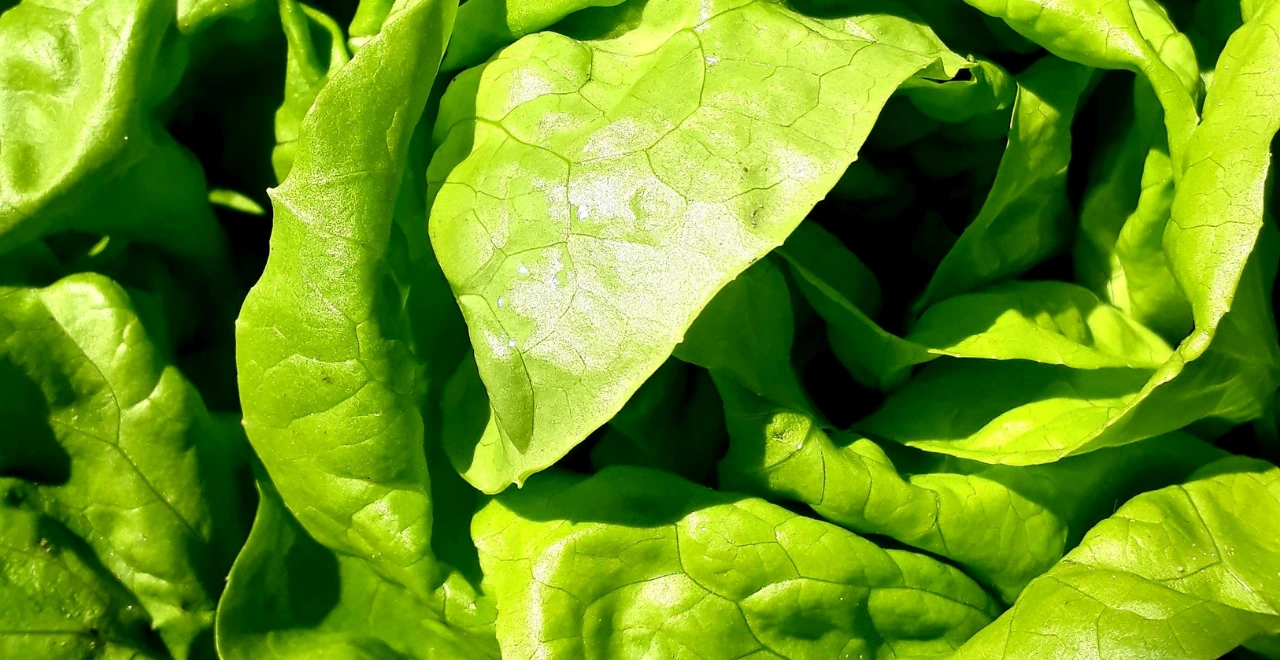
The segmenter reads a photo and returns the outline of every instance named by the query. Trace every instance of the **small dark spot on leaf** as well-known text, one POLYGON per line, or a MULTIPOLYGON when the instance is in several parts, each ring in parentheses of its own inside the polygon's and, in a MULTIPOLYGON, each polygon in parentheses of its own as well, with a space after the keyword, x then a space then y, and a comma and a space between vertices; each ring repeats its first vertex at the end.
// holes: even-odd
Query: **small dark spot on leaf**
POLYGON ((11 507, 15 507, 21 505, 24 501, 25 498, 22 492, 16 488, 11 488, 4 494, 4 504, 11 507))

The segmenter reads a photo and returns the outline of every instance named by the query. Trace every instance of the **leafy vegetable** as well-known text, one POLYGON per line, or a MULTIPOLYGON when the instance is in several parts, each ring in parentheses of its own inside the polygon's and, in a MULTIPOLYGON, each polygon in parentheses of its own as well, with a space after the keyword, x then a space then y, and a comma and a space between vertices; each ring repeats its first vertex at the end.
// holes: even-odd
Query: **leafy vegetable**
POLYGON ((1085 652, 1077 657, 1132 657, 1153 656, 1214 658, 1251 639, 1280 630, 1275 601, 1276 582, 1280 577, 1280 551, 1273 533, 1277 504, 1277 468, 1262 462, 1229 458, 1206 466, 1185 484, 1138 496, 1092 530, 1075 550, 1031 585, 1010 611, 967 643, 955 657, 1035 656, 1085 652))
POLYGON ((482 610, 476 602, 450 603, 448 590, 427 602, 376 574, 362 558, 338 555, 313 541, 285 509, 269 482, 259 482, 260 502, 253 530, 230 575, 225 596, 219 606, 218 645, 222 657, 231 660, 241 658, 380 657, 428 657, 485 658, 497 656, 490 623, 487 640, 485 618, 492 616, 491 606, 482 610), (450 628, 446 622, 457 624, 459 629, 450 628), (273 595, 264 600, 263 592, 273 595))
MULTIPOLYGON (((111 625, 134 627, 144 611, 174 657, 187 657, 195 639, 210 628, 221 580, 242 536, 233 485, 231 439, 207 412, 197 392, 165 358, 163 329, 145 322, 126 291, 101 275, 73 275, 43 289, 9 288, 0 291, 0 378, 15 400, 6 403, 7 418, 16 439, 7 441, 0 457, 2 473, 27 479, 0 478, 17 538, 44 533, 50 536, 34 543, 19 540, 11 551, 37 557, 50 555, 45 570, 56 580, 88 579, 92 590, 102 594, 99 604, 65 603, 59 607, 73 617, 105 618, 111 625), (92 559, 74 558, 86 547, 92 559), (68 559, 59 563, 52 555, 66 552, 68 559)), ((33 637, 13 647, 14 653, 33 653, 49 641, 33 637)), ((130 638, 115 640, 105 625, 103 643, 128 643, 130 638)), ((33 577, 18 572, 14 588, 33 577)), ((132 642, 145 648, 145 636, 132 642)), ((5 601, 21 601, 14 592, 5 601)))
POLYGON ((939 415, 959 401, 948 398, 971 382, 976 370, 938 369, 929 383, 931 394, 905 389, 895 405, 909 407, 922 396, 942 406, 930 414, 911 413, 915 431, 899 425, 898 406, 869 421, 867 429, 931 449, 992 462, 1031 464, 1149 437, 1211 416, 1236 421, 1257 416, 1277 381, 1274 319, 1266 306, 1274 276, 1274 245, 1264 227, 1264 197, 1271 139, 1280 127, 1280 112, 1254 112, 1250 106, 1275 95, 1274 78, 1266 74, 1278 61, 1269 55, 1279 49, 1271 24, 1280 14, 1269 5, 1236 33, 1222 51, 1223 70, 1207 94, 1205 118, 1188 144, 1186 165, 1163 244, 1176 280, 1189 297, 1196 327, 1164 364, 1139 387, 1131 376, 1102 379, 1096 374, 1035 371, 1006 365, 994 382, 1015 387, 1001 387, 985 410, 976 412, 959 428, 939 415), (1244 54, 1260 51, 1268 56, 1239 63, 1244 54), (1240 245, 1244 247, 1222 252, 1217 245, 1240 245), (1219 162, 1232 163, 1230 171, 1219 162))
POLYGON ((952 560, 1011 603, 1028 581, 1050 567, 1103 511, 1136 490, 1177 480, 1215 455, 1212 449, 1189 437, 1167 436, 1028 469, 993 466, 956 459, 931 459, 916 453, 893 451, 894 459, 873 441, 845 433, 828 433, 813 417, 773 404, 727 384, 722 387, 732 438, 731 449, 720 466, 721 484, 727 488, 805 502, 824 518, 858 532, 883 535, 952 560))
MULTIPOLYGON (((191 38, 171 35, 174 28, 194 28, 183 21, 194 20, 190 12, 203 13, 206 5, 175 7, 156 0, 106 0, 89 4, 72 2, 22 3, 0 16, 0 129, 5 147, 0 153, 0 253, 8 252, 26 241, 67 230, 118 233, 166 247, 203 268, 216 270, 227 244, 207 205, 204 178, 196 161, 164 131, 161 122, 162 105, 173 92, 187 60, 191 38)), ((219 14, 231 8, 221 3, 219 14)))
POLYGON ((630 468, 609 468, 586 480, 549 472, 519 491, 503 494, 477 514, 474 531, 486 572, 492 576, 502 618, 497 633, 505 655, 523 657, 580 653, 627 657, 643 650, 667 656, 688 655, 729 658, 759 654, 789 657, 883 655, 940 656, 988 622, 995 606, 987 595, 960 572, 921 555, 881 549, 864 539, 761 501, 714 494, 663 474, 630 468))
POLYGON ((443 101, 430 180, 441 182, 432 207, 431 238, 468 323, 480 379, 486 386, 493 412, 481 435, 452 434, 445 440, 456 467, 479 489, 493 493, 551 464, 612 416, 669 354, 698 311, 717 289, 785 238, 855 156, 878 109, 898 85, 914 75, 948 78, 962 63, 926 28, 887 14, 824 22, 795 14, 775 4, 711 4, 700 10, 685 0, 658 0, 646 6, 640 27, 612 40, 578 41, 551 33, 533 35, 455 81, 443 101), (782 60, 775 44, 802 42, 805 46, 782 60))
POLYGON ((423 424, 415 397, 419 395, 418 372, 398 278, 408 275, 394 271, 391 234, 414 116, 421 112, 452 23, 454 8, 444 1, 422 0, 393 12, 384 28, 320 91, 301 129, 299 149, 288 177, 272 194, 276 212, 271 255, 263 275, 246 300, 237 325, 237 356, 247 432, 286 502, 295 501, 300 522, 327 547, 368 560, 379 574, 424 597, 441 581, 430 547, 431 507, 427 466, 422 446, 423 424), (360 92, 371 75, 383 93, 375 97, 360 92), (335 130, 355 122, 363 125, 355 135, 335 130), (384 66, 386 60, 401 61, 407 66, 384 66), (328 448, 317 453, 317 440, 328 448))
POLYGON ((1045 58, 1020 76, 1007 147, 995 180, 980 213, 967 228, 938 267, 918 304, 925 305, 979 286, 1023 272, 1060 249, 1066 240, 1064 226, 1066 167, 1070 152, 1070 124, 1075 108, 1089 80, 1090 70, 1053 58, 1045 58))
POLYGON ((1274 285, 1280 263, 1273 166, 1280 123, 1280 0, 197 0, 0 0, 0 420, 0 658, 475 660, 494 658, 776 658, 1121 659, 1280 658, 1280 361, 1274 285))

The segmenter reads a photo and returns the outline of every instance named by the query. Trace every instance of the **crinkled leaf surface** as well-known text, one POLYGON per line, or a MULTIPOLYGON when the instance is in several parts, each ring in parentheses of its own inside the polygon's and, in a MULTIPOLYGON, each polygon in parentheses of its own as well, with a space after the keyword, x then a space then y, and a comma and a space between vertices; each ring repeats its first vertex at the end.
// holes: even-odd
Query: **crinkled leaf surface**
POLYGON ((941 657, 971 635, 998 611, 990 597, 960 571, 923 555, 881 548, 836 526, 797 515, 763 501, 709 491, 668 474, 640 468, 611 467, 587 479, 555 471, 534 476, 522 489, 505 491, 476 514, 473 533, 498 601, 498 635, 504 658, 563 657, 675 657, 729 658, 941 657))
MULTIPOLYGON (((198 393, 169 362, 152 326, 144 325, 127 293, 113 282, 97 274, 72 275, 44 289, 0 288, 0 375, 6 395, 24 403, 10 408, 7 423, 25 437, 0 449, 0 474, 27 477, 32 481, 5 480, 10 499, 21 501, 82 539, 103 572, 90 592, 130 591, 174 657, 187 658, 196 639, 210 629, 223 575, 242 538, 233 491, 231 453, 223 428, 207 413, 198 393)), ((57 570, 80 571, 68 564, 57 570)), ((143 613, 126 615, 132 621, 143 613)))
MULTIPOLYGON (((6 657, 69 660, 91 657, 109 659, 165 658, 152 637, 147 618, 138 600, 107 572, 82 542, 58 523, 27 508, 6 502, 0 505, 0 598, 7 604, 0 612, 0 653, 6 657)), ((14 486, 5 479, 0 479, 0 489, 14 486)))
POLYGON ((253 530, 228 579, 226 596, 220 601, 218 613, 218 648, 224 660, 326 659, 340 660, 466 660, 498 657, 492 634, 492 607, 474 599, 467 586, 453 578, 426 601, 374 572, 363 559, 337 555, 312 539, 285 508, 273 486, 265 481, 259 483, 260 500, 253 530))
POLYGON ((963 61, 944 49, 928 29, 896 16, 881 14, 821 20, 802 17, 776 4, 720 0, 658 0, 647 3, 633 29, 603 41, 577 41, 551 32, 528 36, 454 82, 442 104, 430 177, 438 186, 430 218, 433 245, 467 319, 479 375, 493 411, 482 433, 450 434, 445 443, 458 470, 480 489, 493 493, 553 463, 613 415, 669 354, 693 319, 719 288, 783 240, 851 162, 888 95, 913 74, 946 79, 963 61))
POLYGON ((1192 660, 1217 658, 1257 636, 1280 633, 1280 542, 1273 531, 1280 525, 1280 470, 1262 461, 1233 457, 1218 461, 1192 476, 1188 483, 1137 496, 1089 532, 1082 542, 1055 567, 1029 585, 1012 609, 966 644, 955 658, 1073 657, 1091 660, 1166 657, 1192 660))
POLYGON ((1174 484, 1222 453, 1186 435, 1174 434, 1041 466, 1010 468, 950 458, 933 459, 915 452, 896 450, 891 456, 873 441, 846 433, 830 433, 808 414, 766 401, 723 379, 717 381, 725 403, 731 440, 730 451, 719 467, 721 488, 807 503, 822 517, 857 532, 887 536, 951 560, 1010 604, 1027 583, 1051 567, 1091 524, 1112 511, 1114 504, 1145 488, 1174 484))
MULTIPOLYGON (((792 381, 790 307, 784 284, 772 287, 765 260, 724 288, 695 323, 677 354, 712 355, 723 359, 708 365, 724 403, 731 450, 719 466, 721 487, 801 501, 831 521, 857 531, 885 535, 951 559, 1010 603, 1027 582, 1054 564, 1087 526, 1109 512, 1100 509, 1146 485, 1162 486, 1182 478, 1219 453, 1185 435, 1154 439, 1140 446, 1023 470, 896 450, 900 468, 874 442, 847 434, 828 434, 829 427, 809 403, 775 387, 760 387, 757 383, 792 381), (712 327, 753 329, 716 333, 698 332, 712 327)), ((1065 283, 1011 283, 1001 292, 962 295, 932 307, 918 327, 922 337, 950 338, 958 355, 1011 360, 1007 364, 1034 367, 1019 357, 1082 359, 1077 354, 1092 354, 1092 326, 1106 347, 1106 333, 1123 337, 1141 330, 1168 354, 1168 346, 1131 322, 1118 326, 1099 320, 1087 325, 1080 314, 1047 312, 1046 302, 1060 299, 1040 289, 1059 287, 1098 304, 1092 293, 1065 283), (991 320, 1000 314, 1014 321, 991 320)), ((898 343, 924 353, 923 345, 889 336, 898 343)), ((1105 320, 1124 319, 1116 310, 1110 309, 1105 320)), ((1026 384, 1013 381, 1014 392, 1026 384)), ((1123 340, 1113 345, 1128 350, 1123 340)))
POLYGON ((242 404, 249 437, 285 501, 307 531, 322 544, 342 554, 363 558, 380 574, 426 599, 441 579, 430 545, 432 518, 421 409, 421 366, 413 352, 402 284, 406 274, 395 272, 393 248, 396 207, 412 131, 423 110, 456 10, 448 1, 422 0, 396 7, 382 27, 319 93, 301 128, 297 155, 287 179, 272 195, 275 212, 270 254, 264 274, 247 298, 237 324, 237 359, 242 404))

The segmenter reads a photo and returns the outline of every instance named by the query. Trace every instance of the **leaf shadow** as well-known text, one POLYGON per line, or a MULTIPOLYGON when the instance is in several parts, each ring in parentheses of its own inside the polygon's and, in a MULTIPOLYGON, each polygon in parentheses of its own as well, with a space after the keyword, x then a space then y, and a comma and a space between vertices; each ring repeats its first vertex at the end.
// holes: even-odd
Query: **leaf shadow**
POLYGON ((565 521, 573 524, 596 523, 631 528, 650 528, 671 525, 702 509, 739 502, 749 496, 738 493, 712 490, 665 471, 626 465, 614 465, 586 478, 554 468, 532 476, 521 489, 510 489, 497 497, 504 506, 526 520, 542 522, 565 521))
POLYGON ((3 434, 9 439, 0 443, 0 476, 16 477, 41 484, 56 485, 66 483, 70 476, 70 456, 59 442, 49 420, 50 410, 45 396, 38 384, 9 359, 0 359, 0 417, 7 427, 3 434))

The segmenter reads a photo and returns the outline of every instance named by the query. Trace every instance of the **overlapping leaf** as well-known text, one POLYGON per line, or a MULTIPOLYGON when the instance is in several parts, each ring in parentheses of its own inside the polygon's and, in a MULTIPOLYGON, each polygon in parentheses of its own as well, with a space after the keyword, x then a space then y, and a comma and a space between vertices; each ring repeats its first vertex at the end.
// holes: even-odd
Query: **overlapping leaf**
POLYGON ((424 388, 401 283, 412 275, 395 269, 414 256, 393 240, 399 230, 395 216, 413 128, 423 109, 451 26, 455 9, 446 2, 428 0, 406 4, 392 13, 381 31, 321 89, 301 128, 298 150, 287 179, 272 195, 275 212, 271 255, 263 275, 246 300, 237 325, 237 359, 246 431, 282 496, 305 529, 328 548, 366 560, 381 575, 425 599, 443 579, 430 546, 432 517, 420 398, 424 388), (379 94, 365 93, 370 84, 379 94))
POLYGON ((1154 436, 1212 416, 1236 422, 1259 417, 1276 387, 1280 357, 1269 301, 1277 261, 1274 230, 1264 225, 1264 205, 1272 139, 1280 125, 1280 107, 1270 101, 1280 94, 1274 73, 1280 49, 1275 27, 1280 8, 1270 2, 1234 35, 1223 52, 1221 69, 1207 95, 1203 122, 1190 139, 1163 245, 1175 279, 1190 301, 1196 327, 1162 366, 1144 381, 1130 375, 1104 379, 1097 374, 1033 370, 1015 365, 938 365, 894 397, 860 428, 923 448, 994 463, 1033 464, 1154 436), (976 380, 993 384, 984 397, 972 394, 976 380))
POLYGON ((1280 512, 1280 472, 1267 462, 1229 457, 1206 467, 1184 484, 1138 496, 1088 533, 1080 545, 1043 576, 1032 582, 1012 608, 961 648, 956 658, 1075 657, 1088 659, 1174 657, 1192 660, 1217 658, 1258 637, 1280 633, 1280 544, 1273 533, 1280 512))
MULTIPOLYGON (((52 529, 44 552, 67 552, 66 562, 58 562, 27 546, 14 549, 40 561, 17 566, 48 572, 51 580, 94 571, 84 602, 63 604, 72 619, 101 618, 130 628, 147 619, 174 657, 185 658, 211 627, 221 579, 242 538, 233 474, 233 451, 225 429, 209 415, 196 391, 167 359, 162 327, 143 317, 123 289, 100 275, 75 275, 42 289, 12 287, 0 291, 0 380, 6 393, 9 431, 18 436, 0 446, 0 470, 4 484, 9 502, 23 504, 30 512, 12 511, 15 538, 35 528, 52 529), (95 606, 88 602, 95 593, 107 599, 95 606), (138 612, 119 610, 136 601, 138 612)), ((39 639, 9 639, 15 651, 35 653, 39 639)))
POLYGON ((921 25, 885 13, 822 20, 807 18, 775 4, 726 1, 659 0, 645 4, 640 19, 602 40, 577 41, 554 33, 532 34, 456 80, 442 102, 430 179, 439 183, 432 209, 431 238, 467 320, 476 360, 460 376, 481 380, 493 411, 482 427, 463 419, 446 427, 447 447, 458 470, 480 489, 493 493, 555 462, 613 414, 670 353, 702 306, 727 282, 782 241, 853 160, 883 103, 899 84, 916 74, 945 80, 964 63, 921 25))
POLYGON ((533 477, 523 489, 505 491, 477 514, 474 531, 483 566, 495 589, 499 609, 498 636, 505 658, 593 656, 622 657, 642 656, 723 658, 760 657, 864 657, 873 656, 942 657, 985 624, 996 610, 989 596, 959 571, 922 555, 878 548, 873 543, 831 525, 794 514, 763 501, 712 492, 662 472, 615 466, 586 479, 552 471, 533 477))

